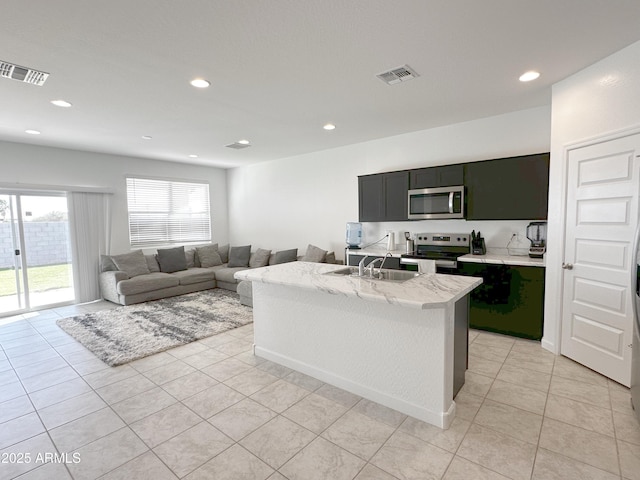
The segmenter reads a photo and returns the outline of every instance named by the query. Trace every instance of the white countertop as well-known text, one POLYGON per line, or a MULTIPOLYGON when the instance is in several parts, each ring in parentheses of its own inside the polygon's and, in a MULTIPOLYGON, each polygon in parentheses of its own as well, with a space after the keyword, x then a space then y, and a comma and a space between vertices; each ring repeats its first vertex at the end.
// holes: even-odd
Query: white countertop
POLYGON ((545 262, 544 258, 532 258, 528 256, 521 256, 501 254, 493 254, 489 253, 485 255, 475 255, 471 254, 458 257, 458 261, 463 262, 467 262, 491 264, 500 264, 518 266, 524 266, 545 267, 545 262))
POLYGON ((240 271, 235 274, 235 279, 289 286, 325 292, 329 294, 356 297, 369 301, 385 303, 417 309, 441 308, 458 300, 483 282, 480 278, 467 276, 432 274, 423 274, 401 283, 350 276, 325 275, 325 273, 346 267, 342 265, 303 262, 298 261, 283 264, 240 271))

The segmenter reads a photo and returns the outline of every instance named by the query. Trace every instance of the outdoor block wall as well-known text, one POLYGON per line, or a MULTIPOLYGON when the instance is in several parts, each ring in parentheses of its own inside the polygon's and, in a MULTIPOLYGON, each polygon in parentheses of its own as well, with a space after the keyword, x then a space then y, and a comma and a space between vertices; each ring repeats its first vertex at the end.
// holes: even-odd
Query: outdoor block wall
MULTIPOLYGON (((68 222, 25 222, 24 227, 27 261, 29 266, 39 266, 70 263, 71 259, 68 222)), ((11 268, 14 264, 14 249, 12 241, 12 235, 11 224, 7 222, 0 222, 0 269, 11 268)))

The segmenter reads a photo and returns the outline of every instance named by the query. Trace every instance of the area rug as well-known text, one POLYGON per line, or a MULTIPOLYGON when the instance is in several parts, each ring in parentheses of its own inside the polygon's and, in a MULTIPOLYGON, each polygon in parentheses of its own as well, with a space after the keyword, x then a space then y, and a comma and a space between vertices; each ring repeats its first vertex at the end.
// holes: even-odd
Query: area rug
POLYGON ((252 322, 252 308, 240 304, 238 294, 219 288, 138 304, 116 308, 58 320, 57 324, 108 365, 116 366, 203 338, 223 332, 252 322))

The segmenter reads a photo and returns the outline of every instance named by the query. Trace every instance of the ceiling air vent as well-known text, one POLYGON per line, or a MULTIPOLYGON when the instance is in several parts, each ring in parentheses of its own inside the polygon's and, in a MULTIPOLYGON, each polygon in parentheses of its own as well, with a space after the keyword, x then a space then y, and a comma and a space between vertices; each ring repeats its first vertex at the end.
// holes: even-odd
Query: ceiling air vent
POLYGON ((3 61, 0 60, 0 77, 8 78, 35 85, 42 86, 50 74, 44 72, 38 71, 25 67, 20 66, 3 61))
POLYGON ((375 76, 387 84, 392 85, 407 81, 418 77, 419 75, 407 65, 405 65, 389 71, 378 74, 375 76))
POLYGON ((236 142, 229 144, 228 144, 224 146, 230 148, 235 149, 241 149, 246 148, 252 146, 248 143, 243 143, 236 142))

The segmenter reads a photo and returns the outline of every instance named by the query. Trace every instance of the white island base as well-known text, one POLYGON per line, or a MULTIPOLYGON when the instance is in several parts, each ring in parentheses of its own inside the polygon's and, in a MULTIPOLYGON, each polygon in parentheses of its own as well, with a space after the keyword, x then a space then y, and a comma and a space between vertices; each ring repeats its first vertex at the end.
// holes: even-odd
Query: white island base
POLYGON ((467 322, 468 298, 466 294, 428 308, 410 308, 397 304, 365 300, 359 296, 342 295, 336 292, 265 282, 265 278, 246 278, 252 281, 254 313, 255 354, 421 420, 442 428, 448 428, 455 415, 454 388, 454 331, 459 329, 456 337, 457 389, 464 383, 467 353, 467 322), (456 326, 456 309, 459 318, 456 326))

